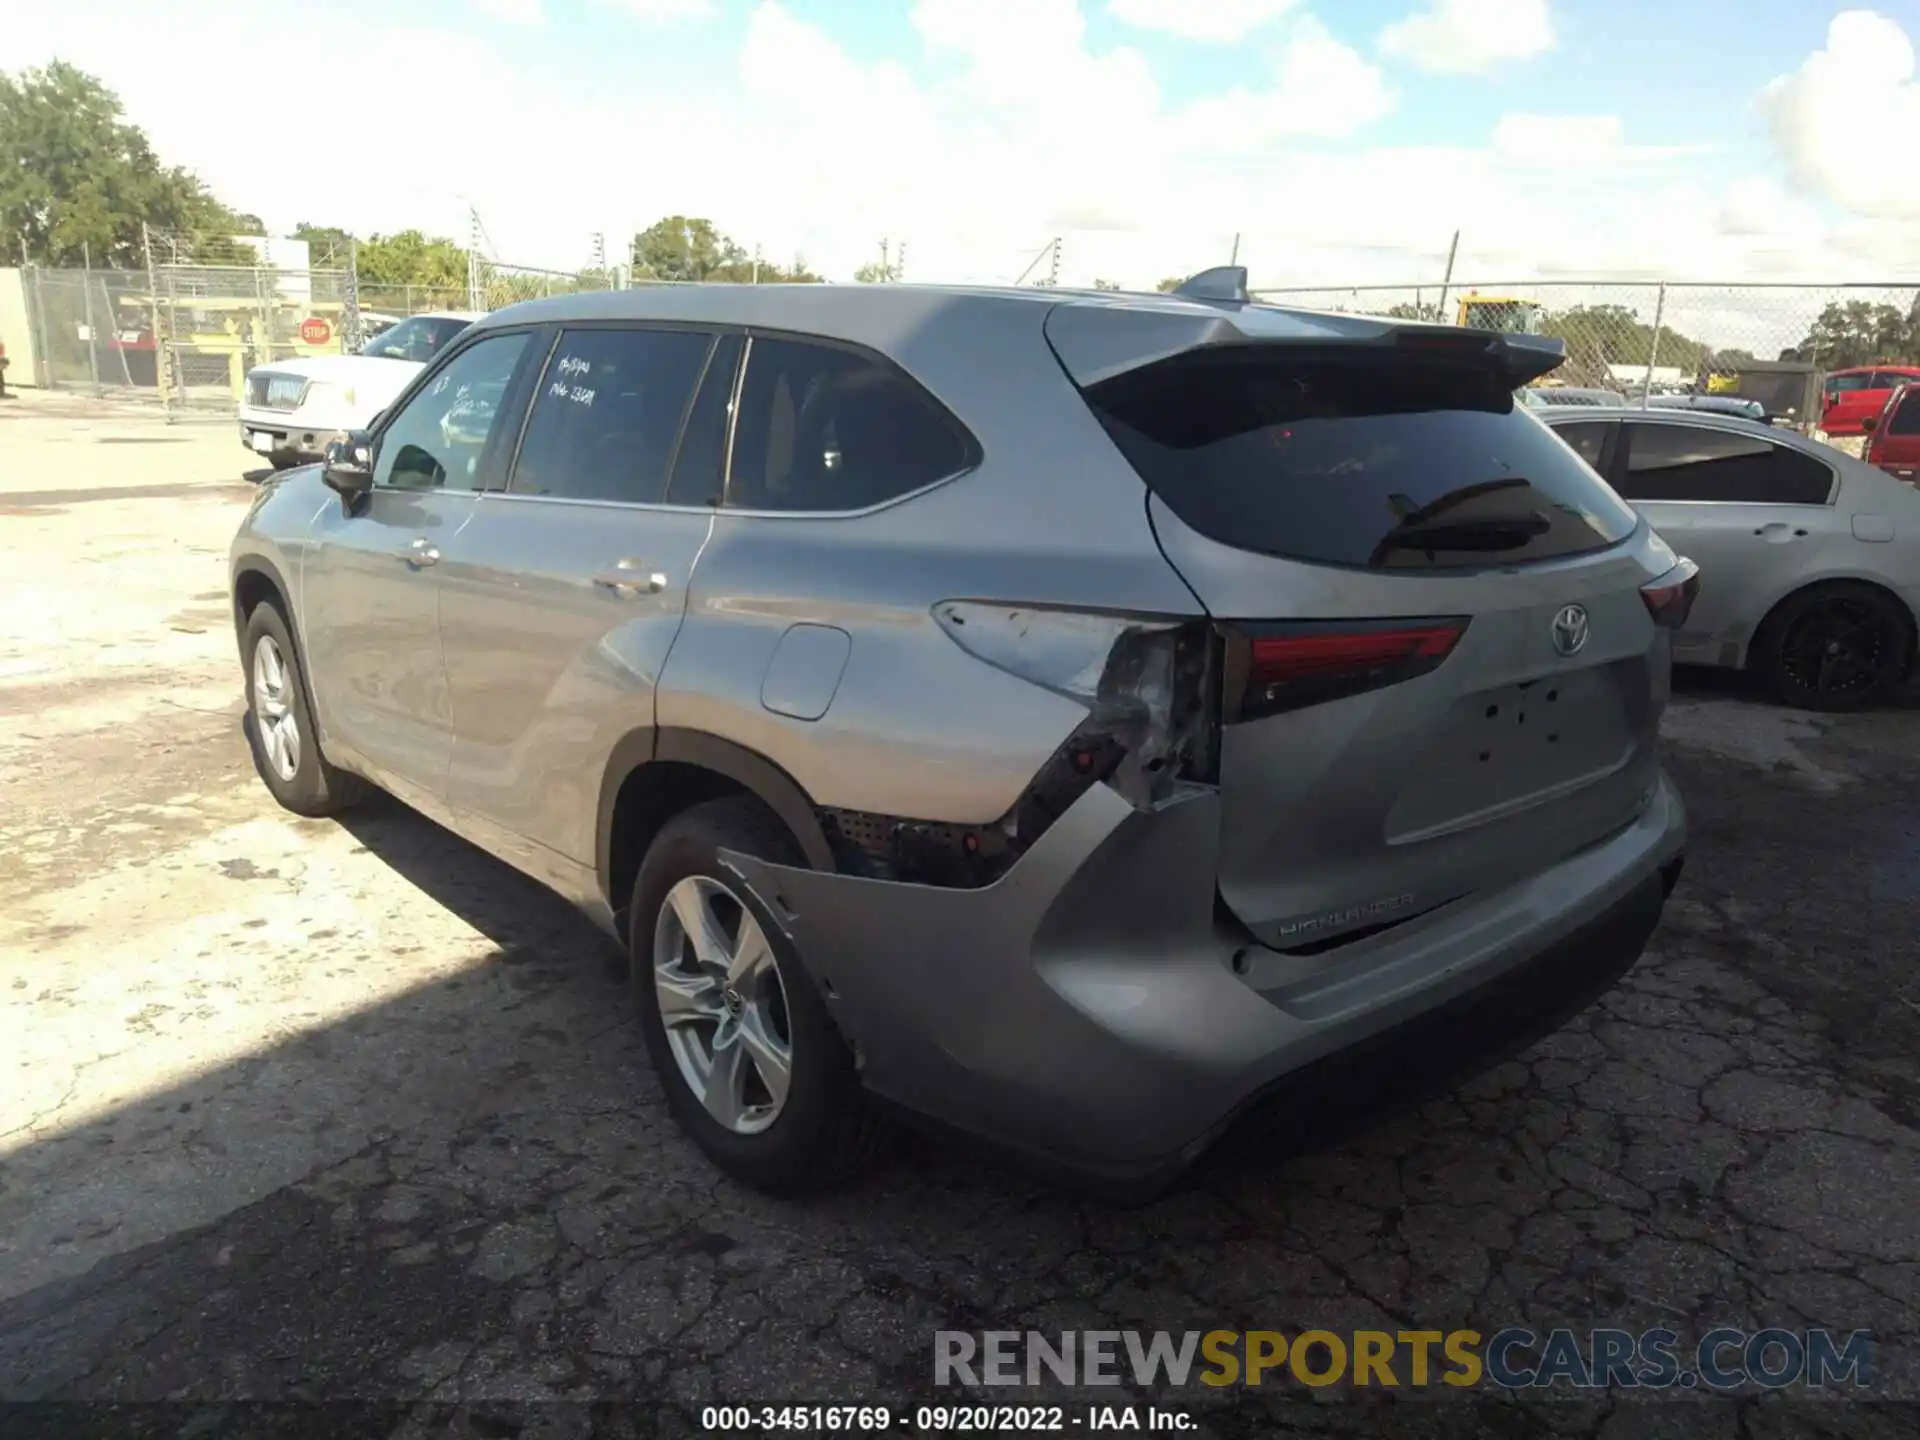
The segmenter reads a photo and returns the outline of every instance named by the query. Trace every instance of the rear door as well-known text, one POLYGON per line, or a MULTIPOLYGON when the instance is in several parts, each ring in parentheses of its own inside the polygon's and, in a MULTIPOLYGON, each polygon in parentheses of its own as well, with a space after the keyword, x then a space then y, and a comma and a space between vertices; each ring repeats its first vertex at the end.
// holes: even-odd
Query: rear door
POLYGON ((455 736, 448 799, 492 848, 565 889, 573 877, 553 868, 556 855, 580 868, 594 864, 600 778, 609 752, 626 735, 654 725, 654 686, 681 624, 688 585, 718 503, 728 406, 742 338, 705 329, 630 325, 569 328, 558 334, 537 384, 507 490, 485 496, 443 567, 442 629, 451 681, 455 736))
POLYGON ((1651 796, 1669 650, 1639 591, 1675 559, 1581 458, 1511 396, 1511 379, 1474 352, 1398 349, 1391 333, 1377 343, 1225 346, 1167 357, 1086 386, 1087 399, 1151 490, 1150 512, 1165 554, 1214 616, 1224 637, 1225 717, 1219 766, 1223 813, 1219 890, 1235 915, 1269 946, 1311 950, 1538 871, 1626 826, 1651 796))
POLYGON ((1910 383, 1895 393, 1870 441, 1869 459, 1895 477, 1912 483, 1920 472, 1920 383, 1910 383))
POLYGON ((1753 626, 1830 536, 1835 472, 1810 456, 1758 434, 1675 419, 1626 421, 1612 473, 1617 489, 1673 546, 1701 566, 1702 588, 1685 628, 1676 636, 1676 653, 1689 660, 1731 664, 1753 626))

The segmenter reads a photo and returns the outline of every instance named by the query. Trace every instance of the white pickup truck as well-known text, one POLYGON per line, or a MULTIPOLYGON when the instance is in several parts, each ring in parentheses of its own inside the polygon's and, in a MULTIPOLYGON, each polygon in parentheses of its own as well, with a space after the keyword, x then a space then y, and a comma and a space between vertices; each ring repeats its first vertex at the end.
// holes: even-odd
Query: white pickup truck
POLYGON ((350 430, 363 428, 401 392, 417 372, 481 315, 477 312, 448 312, 413 315, 372 336, 357 354, 290 359, 261 365, 248 372, 239 417, 242 443, 278 469, 322 458, 330 440, 350 430))

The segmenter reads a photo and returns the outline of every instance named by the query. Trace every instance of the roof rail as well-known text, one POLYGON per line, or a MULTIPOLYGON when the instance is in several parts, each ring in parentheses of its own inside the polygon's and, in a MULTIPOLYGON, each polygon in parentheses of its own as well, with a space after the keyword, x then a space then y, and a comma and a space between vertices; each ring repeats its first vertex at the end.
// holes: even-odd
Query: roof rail
POLYGON ((1239 303, 1250 303, 1251 297, 1247 287, 1248 271, 1246 267, 1231 265, 1207 269, 1194 275, 1176 287, 1171 293, 1177 296, 1194 300, 1239 303))

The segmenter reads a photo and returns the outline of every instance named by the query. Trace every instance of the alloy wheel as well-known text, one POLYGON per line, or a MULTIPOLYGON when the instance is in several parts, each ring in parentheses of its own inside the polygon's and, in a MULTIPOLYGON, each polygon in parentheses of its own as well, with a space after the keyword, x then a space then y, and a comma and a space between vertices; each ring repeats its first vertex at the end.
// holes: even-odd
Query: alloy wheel
POLYGON ((262 635, 257 642, 254 655, 252 707, 260 745, 270 767, 281 781, 292 784, 298 772, 301 756, 301 738, 287 660, 272 635, 262 635))
POLYGON ((652 955, 658 1009, 671 1051, 682 1078, 713 1119, 734 1134, 755 1135, 772 1126, 784 1107, 792 1076, 792 1040, 785 989, 776 957, 753 914, 724 883, 696 874, 671 887, 657 916, 652 955))
POLYGON ((1831 599, 1795 619, 1781 638, 1781 669, 1793 683, 1812 694, 1835 699, 1878 687, 1891 647, 1897 642, 1884 617, 1867 605, 1844 599, 1831 599))

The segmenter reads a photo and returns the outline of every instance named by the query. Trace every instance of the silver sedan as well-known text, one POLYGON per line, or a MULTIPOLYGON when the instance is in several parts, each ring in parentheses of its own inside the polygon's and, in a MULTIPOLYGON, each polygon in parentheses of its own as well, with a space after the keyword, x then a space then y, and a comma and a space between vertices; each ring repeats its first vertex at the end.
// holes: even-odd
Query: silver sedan
POLYGON ((1785 702, 1814 710, 1854 709, 1884 700, 1913 668, 1920 599, 1920 492, 1859 460, 1790 431, 1704 411, 1622 409, 1536 412, 1676 548, 1701 566, 1701 592, 1673 648, 1678 662, 1751 669, 1785 702))

